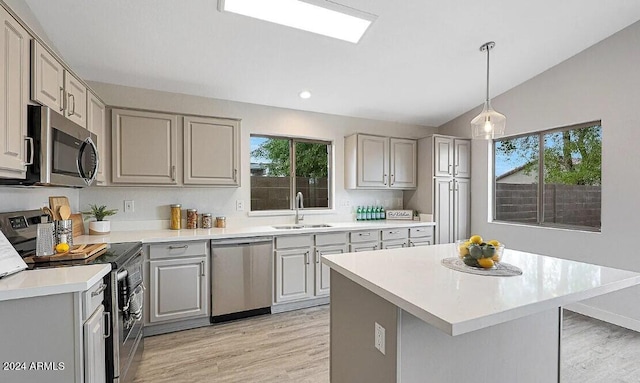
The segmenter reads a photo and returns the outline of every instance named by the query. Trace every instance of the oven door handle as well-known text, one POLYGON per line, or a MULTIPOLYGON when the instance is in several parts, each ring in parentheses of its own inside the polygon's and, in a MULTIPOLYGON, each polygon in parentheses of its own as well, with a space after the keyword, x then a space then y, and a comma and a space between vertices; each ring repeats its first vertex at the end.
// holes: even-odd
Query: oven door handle
POLYGON ((110 337, 111 335, 111 312, 107 311, 106 310, 103 314, 104 317, 106 334, 103 334, 103 338, 106 339, 110 337))
POLYGON ((107 287, 107 285, 103 283, 96 291, 91 292, 91 295, 92 297, 97 296, 102 293, 104 292, 107 287))

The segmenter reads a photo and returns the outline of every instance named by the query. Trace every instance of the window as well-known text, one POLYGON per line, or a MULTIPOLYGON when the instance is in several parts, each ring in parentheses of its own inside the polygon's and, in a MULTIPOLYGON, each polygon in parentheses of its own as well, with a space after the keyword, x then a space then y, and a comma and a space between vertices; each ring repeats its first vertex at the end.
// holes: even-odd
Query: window
POLYGON ((330 189, 331 181, 330 175, 332 142, 282 137, 275 137, 251 135, 250 139, 251 151, 251 211, 272 210, 290 210, 295 208, 295 195, 300 191, 303 195, 304 208, 329 208, 331 201, 330 189))
POLYGON ((494 220, 549 226, 598 230, 601 226, 601 172, 602 132, 601 121, 567 127, 494 141, 494 220))

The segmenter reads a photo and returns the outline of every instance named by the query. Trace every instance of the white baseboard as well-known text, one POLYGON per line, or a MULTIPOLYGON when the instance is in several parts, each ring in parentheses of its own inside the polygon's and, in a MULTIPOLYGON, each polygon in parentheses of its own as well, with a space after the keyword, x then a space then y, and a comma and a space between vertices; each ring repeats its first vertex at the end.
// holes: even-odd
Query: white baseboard
POLYGON ((635 331, 640 332, 640 320, 627 317, 607 311, 582 303, 575 303, 564 307, 565 309, 587 316, 625 328, 635 331))
POLYGON ((324 297, 295 302, 278 304, 272 306, 271 309, 272 314, 281 313, 283 312, 296 310, 306 308, 322 305, 328 304, 330 300, 329 296, 324 297))

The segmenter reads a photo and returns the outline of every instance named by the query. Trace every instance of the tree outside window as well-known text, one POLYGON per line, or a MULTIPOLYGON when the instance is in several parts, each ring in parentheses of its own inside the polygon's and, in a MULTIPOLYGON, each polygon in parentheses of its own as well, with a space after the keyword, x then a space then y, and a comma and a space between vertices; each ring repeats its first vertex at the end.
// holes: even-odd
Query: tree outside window
POLYGON ((494 141, 495 186, 494 191, 494 220, 553 226, 584 228, 599 230, 601 225, 601 193, 602 131, 601 123, 597 121, 523 136, 494 141))
POLYGON ((285 210, 294 209, 295 196, 299 191, 304 195, 304 208, 330 208, 330 159, 332 144, 328 142, 281 137, 275 137, 251 135, 251 210, 285 210))

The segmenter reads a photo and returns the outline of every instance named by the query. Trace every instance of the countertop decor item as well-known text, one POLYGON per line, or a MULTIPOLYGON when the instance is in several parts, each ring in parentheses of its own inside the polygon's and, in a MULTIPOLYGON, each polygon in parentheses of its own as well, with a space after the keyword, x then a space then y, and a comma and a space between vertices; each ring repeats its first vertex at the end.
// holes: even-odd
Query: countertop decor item
POLYGON ((85 220, 93 217, 97 220, 89 222, 89 234, 94 235, 102 235, 110 233, 110 222, 103 219, 109 216, 117 214, 117 209, 107 209, 106 205, 89 204, 91 211, 82 212, 82 214, 86 215, 85 220))
POLYGON ((181 204, 172 204, 171 206, 170 204, 171 214, 170 225, 170 229, 175 230, 180 230, 181 228, 181 204))
POLYGON ((472 139, 483 139, 488 140, 505 135, 506 117, 493 109, 490 102, 489 93, 489 51, 495 47, 495 42, 491 41, 484 44, 480 47, 480 52, 487 52, 487 72, 486 97, 482 112, 471 121, 472 135, 472 139))

